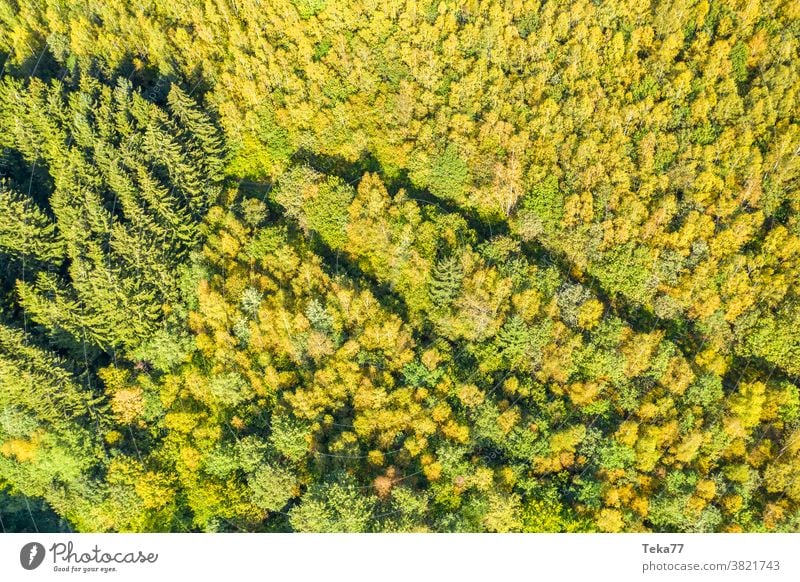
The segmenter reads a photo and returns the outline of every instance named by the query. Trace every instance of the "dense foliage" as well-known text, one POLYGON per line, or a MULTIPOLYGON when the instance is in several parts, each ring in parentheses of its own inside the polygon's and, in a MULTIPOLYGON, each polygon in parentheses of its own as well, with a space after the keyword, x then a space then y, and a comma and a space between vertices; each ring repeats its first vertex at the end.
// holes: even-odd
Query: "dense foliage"
POLYGON ((797 531, 800 527, 800 126, 800 4, 786 0, 625 2, 228 0, 157 2, 0 0, 0 48, 5 65, 0 87, 0 523, 5 531, 797 531))

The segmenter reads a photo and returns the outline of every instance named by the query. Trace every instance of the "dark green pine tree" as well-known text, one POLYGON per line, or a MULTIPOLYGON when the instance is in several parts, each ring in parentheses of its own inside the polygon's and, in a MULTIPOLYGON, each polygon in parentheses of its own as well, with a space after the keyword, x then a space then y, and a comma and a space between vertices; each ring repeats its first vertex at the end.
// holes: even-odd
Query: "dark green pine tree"
POLYGON ((9 258, 20 262, 27 261, 31 264, 61 266, 65 253, 63 242, 60 238, 55 224, 30 198, 8 189, 4 184, 0 183, 0 248, 9 258))
POLYGON ((152 335, 178 297, 177 269, 199 241, 199 223, 220 192, 224 152, 215 127, 184 92, 175 86, 170 91, 166 110, 148 101, 123 79, 112 89, 85 75, 77 87, 69 88, 58 82, 4 80, 0 85, 0 145, 18 151, 30 166, 45 167, 55 185, 46 210, 39 209, 30 198, 9 192, 0 193, 3 212, 0 221, 0 252, 7 260, 39 262, 41 267, 27 270, 17 284, 19 303, 31 319, 50 331, 58 340, 83 345, 86 341, 100 349, 135 348, 152 335))
POLYGON ((436 263, 433 270, 430 286, 430 294, 431 300, 435 308, 443 308, 448 306, 459 296, 464 276, 463 266, 458 256, 452 255, 436 263))

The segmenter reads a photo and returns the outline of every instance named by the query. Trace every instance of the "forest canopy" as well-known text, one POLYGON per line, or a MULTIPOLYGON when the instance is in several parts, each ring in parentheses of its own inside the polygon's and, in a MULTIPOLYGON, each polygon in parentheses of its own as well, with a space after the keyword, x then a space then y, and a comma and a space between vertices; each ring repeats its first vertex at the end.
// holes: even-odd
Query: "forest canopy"
POLYGON ((755 532, 800 530, 800 54, 800 4, 787 0, 683 0, 644 2, 222 0, 161 2, 0 0, 0 411, 0 525, 3 531, 588 532, 755 532))

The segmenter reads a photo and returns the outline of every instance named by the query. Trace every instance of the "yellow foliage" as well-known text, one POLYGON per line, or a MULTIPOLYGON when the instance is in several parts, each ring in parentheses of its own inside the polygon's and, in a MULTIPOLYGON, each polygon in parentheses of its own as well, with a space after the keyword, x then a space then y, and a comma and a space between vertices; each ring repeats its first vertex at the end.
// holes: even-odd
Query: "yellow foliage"
POLYGON ((616 439, 622 444, 631 447, 634 445, 638 437, 639 426, 637 422, 631 420, 627 420, 622 422, 615 435, 616 439))
POLYGON ((675 456, 677 460, 683 463, 689 463, 695 458, 703 442, 703 436, 701 432, 693 432, 684 437, 684 439, 677 445, 675 456))
POLYGON ((605 508, 600 511, 600 512, 597 518, 597 526, 601 531, 611 533, 619 532, 623 529, 624 521, 621 512, 615 509, 605 508))
POLYGON ((518 407, 512 407, 507 410, 498 416, 497 423, 500 429, 504 434, 508 434, 517 424, 521 417, 518 407))
POLYGON ((603 386, 596 382, 580 382, 569 384, 567 388, 570 400, 577 406, 586 406, 596 401, 602 390, 603 386))
POLYGON ((604 312, 604 305, 598 299, 591 299, 583 303, 579 310, 577 318, 578 322, 578 325, 584 329, 590 330, 596 327, 599 323, 604 312))
POLYGON ((118 389, 113 395, 111 401, 111 407, 119 422, 123 424, 130 424, 140 417, 144 411, 145 405, 141 388, 136 387, 118 389))
POLYGON ((6 457, 13 457, 19 462, 23 463, 35 461, 38 446, 34 439, 29 440, 19 439, 11 439, 4 442, 0 446, 0 453, 6 457))
POLYGON ((696 494, 702 499, 709 501, 715 497, 716 493, 716 485, 713 480, 707 479, 703 479, 698 482, 696 488, 696 494))
POLYGON ((423 466, 423 472, 425 476, 429 481, 434 482, 440 478, 442 469, 441 464, 437 462, 433 462, 423 466))

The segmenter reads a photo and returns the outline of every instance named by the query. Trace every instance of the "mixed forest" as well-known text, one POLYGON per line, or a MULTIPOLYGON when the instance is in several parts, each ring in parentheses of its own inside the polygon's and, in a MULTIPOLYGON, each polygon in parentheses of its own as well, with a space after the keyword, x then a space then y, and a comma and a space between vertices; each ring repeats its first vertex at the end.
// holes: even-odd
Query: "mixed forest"
POLYGON ((800 4, 794 0, 445 0, 80 0, 0 0, 0 524, 2 531, 493 532, 800 532, 800 4))

